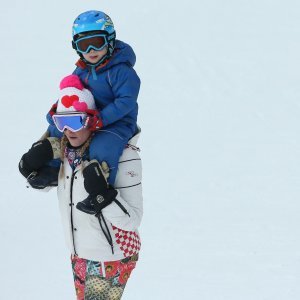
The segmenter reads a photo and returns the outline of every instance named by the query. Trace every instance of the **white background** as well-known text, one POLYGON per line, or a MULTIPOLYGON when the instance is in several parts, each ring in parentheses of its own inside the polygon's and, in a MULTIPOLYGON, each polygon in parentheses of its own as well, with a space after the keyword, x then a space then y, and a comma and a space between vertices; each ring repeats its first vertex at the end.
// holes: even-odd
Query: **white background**
POLYGON ((142 148, 145 214, 141 228, 143 246, 139 263, 130 280, 124 294, 124 300, 196 299, 207 300, 300 300, 300 202, 299 172, 300 62, 300 3, 295 0, 247 0, 123 1, 72 1, 2 0, 0 5, 1 45, 1 156, 0 247, 1 263, 0 267, 1 299, 21 300, 49 299, 64 300, 75 299, 69 256, 63 240, 55 190, 46 194, 27 189, 17 167, 20 157, 46 129, 45 114, 56 99, 60 79, 73 71, 77 55, 71 47, 71 25, 78 14, 86 10, 94 9, 106 11, 114 21, 118 38, 132 45, 137 55, 136 70, 143 81, 139 98, 140 109, 139 123, 142 128, 142 135, 138 145, 142 148))

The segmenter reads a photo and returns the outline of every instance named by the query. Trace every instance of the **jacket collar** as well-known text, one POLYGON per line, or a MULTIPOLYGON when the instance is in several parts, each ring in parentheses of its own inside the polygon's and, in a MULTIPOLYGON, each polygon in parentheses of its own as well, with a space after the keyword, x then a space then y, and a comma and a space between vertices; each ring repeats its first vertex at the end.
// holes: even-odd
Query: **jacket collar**
MULTIPOLYGON (((93 68, 93 67, 88 65, 81 59, 80 59, 74 64, 78 67, 82 69, 84 69, 93 68)), ((106 60, 106 61, 95 68, 96 71, 102 68, 107 65, 110 61, 110 59, 106 60)))

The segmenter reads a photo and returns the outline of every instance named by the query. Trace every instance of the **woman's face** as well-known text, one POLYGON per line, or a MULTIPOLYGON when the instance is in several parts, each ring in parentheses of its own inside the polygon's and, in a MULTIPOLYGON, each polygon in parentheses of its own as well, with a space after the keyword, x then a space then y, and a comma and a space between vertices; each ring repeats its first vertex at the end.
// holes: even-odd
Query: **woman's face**
POLYGON ((64 132, 68 140, 73 147, 77 147, 83 145, 91 135, 91 131, 85 128, 84 128, 79 131, 75 132, 73 132, 68 129, 67 128, 64 132))

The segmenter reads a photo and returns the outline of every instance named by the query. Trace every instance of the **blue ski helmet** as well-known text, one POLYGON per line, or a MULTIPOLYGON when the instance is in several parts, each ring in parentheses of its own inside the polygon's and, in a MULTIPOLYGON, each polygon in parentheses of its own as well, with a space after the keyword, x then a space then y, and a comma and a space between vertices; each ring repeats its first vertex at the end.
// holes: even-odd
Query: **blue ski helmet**
MULTIPOLYGON (((108 15, 101 11, 91 10, 92 11, 87 11, 80 14, 75 20, 72 27, 73 47, 76 51, 75 43, 76 40, 80 37, 84 36, 88 36, 96 33, 100 33, 105 35, 108 47, 108 52, 106 58, 110 57, 112 55, 115 45, 116 34, 113 23, 111 19, 108 15)), ((82 58, 81 54, 77 52, 80 56, 82 58)))
POLYGON ((88 11, 81 14, 74 20, 72 31, 73 29, 73 38, 78 34, 85 33, 91 31, 103 31, 107 33, 107 35, 111 35, 115 34, 114 26, 112 21, 110 17, 103 12, 99 11, 91 10, 93 11, 88 11))

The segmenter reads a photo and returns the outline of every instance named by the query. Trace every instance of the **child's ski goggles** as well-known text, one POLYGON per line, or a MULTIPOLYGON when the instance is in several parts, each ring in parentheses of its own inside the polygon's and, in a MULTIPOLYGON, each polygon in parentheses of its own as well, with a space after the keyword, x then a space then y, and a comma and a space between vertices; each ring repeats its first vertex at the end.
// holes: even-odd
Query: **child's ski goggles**
POLYGON ((77 39, 74 43, 76 50, 81 53, 87 53, 92 49, 99 51, 103 49, 107 44, 106 36, 102 34, 94 34, 96 35, 91 35, 87 36, 77 39))
POLYGON ((68 129, 73 132, 76 132, 80 130, 84 127, 84 122, 86 118, 87 115, 84 113, 72 113, 74 114, 68 113, 70 114, 54 114, 52 117, 53 120, 55 125, 60 132, 64 132, 65 129, 68 129))

